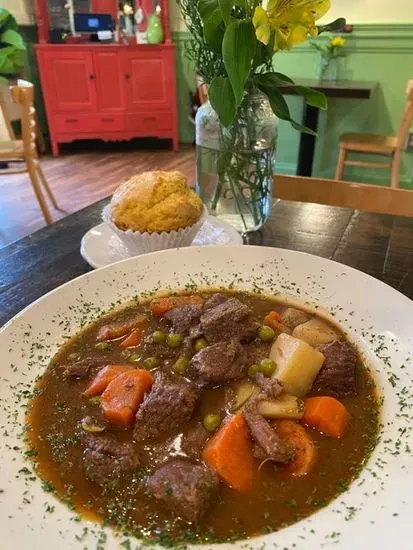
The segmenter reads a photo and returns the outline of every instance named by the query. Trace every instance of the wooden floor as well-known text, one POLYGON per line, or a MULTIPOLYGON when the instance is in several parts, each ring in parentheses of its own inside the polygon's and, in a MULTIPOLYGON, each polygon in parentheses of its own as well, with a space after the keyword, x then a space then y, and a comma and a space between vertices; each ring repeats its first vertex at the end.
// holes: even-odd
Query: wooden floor
MULTIPOLYGON (((180 170, 186 174, 190 184, 194 184, 195 172, 195 151, 193 146, 183 146, 178 153, 171 152, 168 146, 162 149, 155 146, 144 150, 141 144, 92 144, 84 143, 71 146, 58 158, 47 156, 41 157, 41 163, 49 183, 63 212, 57 211, 50 207, 51 213, 55 221, 69 214, 79 210, 111 194, 116 187, 127 177, 145 170, 180 170)), ((6 176, 0 171, 0 248, 41 228, 45 224, 27 174, 6 176)))

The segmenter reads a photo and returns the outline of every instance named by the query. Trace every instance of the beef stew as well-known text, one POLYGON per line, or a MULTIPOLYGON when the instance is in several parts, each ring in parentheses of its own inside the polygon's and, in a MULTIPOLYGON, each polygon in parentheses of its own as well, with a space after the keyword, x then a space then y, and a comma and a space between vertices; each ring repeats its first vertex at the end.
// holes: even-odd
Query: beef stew
POLYGON ((56 494, 70 503, 84 516, 105 522, 138 537, 170 544, 232 540, 275 531, 323 508, 355 479, 374 448, 379 428, 379 404, 372 375, 342 331, 316 316, 263 295, 227 291, 178 294, 130 305, 99 319, 70 340, 56 355, 38 383, 38 390, 31 402, 27 420, 39 475, 55 488, 56 494))

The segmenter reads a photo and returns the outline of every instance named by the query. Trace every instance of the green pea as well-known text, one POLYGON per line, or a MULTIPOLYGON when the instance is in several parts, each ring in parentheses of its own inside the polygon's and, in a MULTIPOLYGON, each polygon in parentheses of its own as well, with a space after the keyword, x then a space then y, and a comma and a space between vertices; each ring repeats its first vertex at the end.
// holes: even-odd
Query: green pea
POLYGON ((206 339, 201 337, 202 338, 198 338, 195 342, 195 350, 198 352, 207 347, 208 345, 206 339))
POLYGON ((264 342, 270 342, 274 340, 275 336, 275 332, 271 327, 267 326, 264 325, 259 328, 258 335, 260 339, 264 342))
POLYGON ((95 348, 100 351, 107 351, 112 349, 112 343, 108 342, 99 342, 95 344, 95 348))
POLYGON ((91 404, 96 405, 100 404, 101 400, 101 397, 99 396, 95 396, 91 398, 90 397, 89 401, 91 404))
POLYGON ((167 342, 168 346, 172 348, 176 348, 180 346, 183 340, 183 338, 180 334, 176 333, 172 333, 167 336, 167 342))
POLYGON ((277 367, 276 362, 270 359, 265 359, 263 360, 262 360, 259 367, 259 371, 267 377, 271 377, 275 371, 277 367))
POLYGON ((189 360, 186 356, 182 355, 177 360, 174 364, 172 369, 176 374, 183 375, 186 371, 189 365, 189 360))
POLYGON ((254 364, 250 366, 248 370, 248 376, 252 378, 258 373, 260 369, 259 365, 255 364, 254 364))
POLYGON ((158 344, 164 344, 166 341, 166 333, 161 330, 157 330, 153 333, 152 337, 153 341, 158 344))
POLYGON ((140 360, 140 356, 139 353, 134 352, 129 355, 128 360, 131 362, 135 362, 135 363, 139 361, 140 360))
POLYGON ((149 370, 155 369, 159 364, 159 359, 156 357, 147 357, 143 362, 144 367, 149 370))
POLYGON ((221 422, 221 420, 220 415, 216 414, 208 414, 208 415, 204 417, 203 424, 204 427, 207 431, 212 432, 216 431, 216 430, 219 426, 221 422))

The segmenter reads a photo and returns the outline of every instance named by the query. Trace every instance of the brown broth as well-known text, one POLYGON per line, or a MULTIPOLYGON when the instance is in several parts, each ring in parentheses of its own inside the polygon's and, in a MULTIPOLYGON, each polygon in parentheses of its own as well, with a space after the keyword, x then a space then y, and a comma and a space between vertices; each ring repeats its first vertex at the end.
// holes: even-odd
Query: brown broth
MULTIPOLYGON (((247 494, 240 494, 221 483, 219 500, 212 505, 196 530, 172 517, 147 496, 141 486, 141 480, 153 467, 154 459, 161 450, 161 446, 152 446, 144 456, 141 470, 136 473, 133 479, 122 487, 102 489, 99 485, 86 479, 82 465, 83 457, 80 420, 89 415, 96 416, 100 407, 81 397, 88 380, 65 380, 56 367, 76 358, 89 357, 94 355, 102 357, 102 364, 125 361, 119 349, 101 352, 95 350, 96 329, 109 321, 107 317, 89 327, 73 339, 59 352, 38 383, 39 392, 32 400, 28 420, 31 443, 36 452, 37 469, 40 476, 54 486, 57 495, 72 504, 82 514, 90 518, 107 521, 114 526, 139 536, 157 537, 162 542, 180 541, 199 542, 241 538, 274 531, 309 515, 327 504, 354 480, 374 447, 378 431, 379 408, 371 375, 361 362, 357 372, 357 396, 341 399, 351 415, 351 420, 342 439, 327 438, 313 429, 311 435, 318 448, 318 461, 313 471, 305 477, 298 478, 289 475, 280 467, 267 463, 262 467, 252 491, 247 494)), ((201 417, 224 407, 226 396, 225 389, 205 390, 194 414, 201 417)), ((278 303, 261 295, 235 294, 253 309, 255 318, 260 321, 269 311, 283 307, 278 303)), ((149 313, 148 304, 141 304, 111 315, 110 320, 128 317, 132 311, 149 313)), ((131 441, 131 430, 115 432, 120 441, 131 441)), ((153 319, 149 331, 162 327, 162 322, 153 319)))

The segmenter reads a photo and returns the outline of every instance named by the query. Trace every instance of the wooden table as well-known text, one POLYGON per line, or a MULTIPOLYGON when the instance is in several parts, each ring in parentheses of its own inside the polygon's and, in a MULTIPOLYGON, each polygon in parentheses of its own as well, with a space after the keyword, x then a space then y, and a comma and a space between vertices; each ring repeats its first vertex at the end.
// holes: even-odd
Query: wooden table
MULTIPOLYGON (((332 82, 328 81, 321 81, 313 79, 296 79, 297 84, 313 88, 326 94, 327 97, 354 99, 370 99, 378 83, 370 82, 365 82, 349 81, 345 80, 332 82)), ((306 176, 312 175, 316 138, 310 134, 301 133, 300 139, 299 152, 297 167, 297 175, 306 176)), ((302 120, 302 124, 316 132, 318 127, 319 109, 309 105, 304 101, 302 120)), ((290 90, 284 93, 295 95, 290 90)))
MULTIPOLYGON (((306 252, 335 260, 357 268, 383 281, 413 299, 413 218, 408 218, 355 211, 348 209, 315 204, 278 201, 274 205, 268 222, 262 231, 248 237, 249 244, 286 248, 306 252)), ((90 266, 80 257, 79 248, 81 238, 86 231, 100 222, 100 213, 107 199, 89 207, 0 250, 0 326, 20 310, 45 293, 77 276, 91 270, 90 266)))

